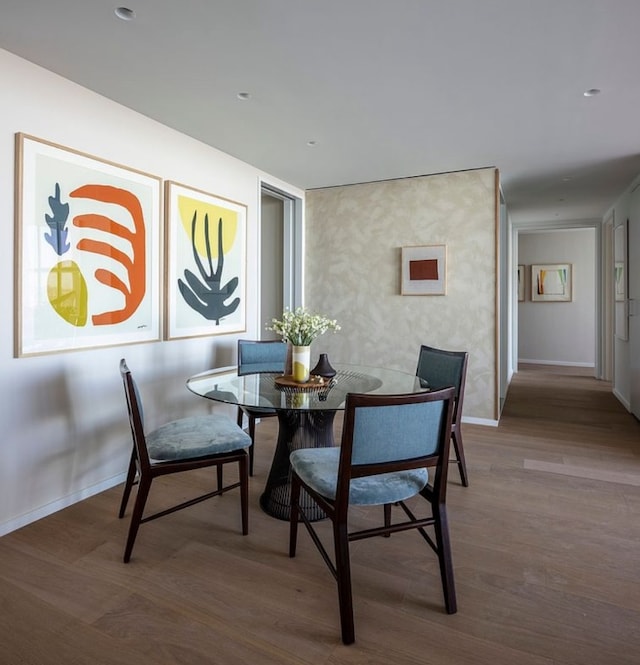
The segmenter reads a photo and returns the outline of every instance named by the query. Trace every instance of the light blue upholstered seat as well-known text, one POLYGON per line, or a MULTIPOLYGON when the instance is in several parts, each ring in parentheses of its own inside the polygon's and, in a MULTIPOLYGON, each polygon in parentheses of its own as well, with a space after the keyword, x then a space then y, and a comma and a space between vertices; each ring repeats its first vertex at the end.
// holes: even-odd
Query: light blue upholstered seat
POLYGON ((187 417, 167 423, 150 432, 145 432, 142 403, 138 388, 123 358, 120 363, 120 371, 123 382, 133 443, 131 456, 119 512, 120 519, 124 516, 131 491, 134 485, 138 487, 123 558, 125 563, 129 561, 140 524, 147 522, 190 506, 235 488, 240 487, 242 531, 245 536, 248 532, 248 448, 252 445, 251 438, 227 416, 220 414, 187 417), (212 466, 217 468, 217 489, 157 512, 148 516, 144 516, 145 505, 154 479, 159 476, 212 466), (238 463, 238 481, 223 486, 222 466, 229 463, 238 463))
POLYGON ((232 419, 224 415, 213 415, 194 416, 170 422, 147 434, 145 439, 151 460, 181 460, 233 451, 242 448, 248 448, 252 443, 248 434, 238 427, 232 419))
MULTIPOLYGON (((428 469, 422 468, 392 473, 379 474, 352 479, 349 488, 349 504, 354 505, 381 505, 395 503, 417 495, 428 483, 428 469)), ((292 452, 290 458, 293 469, 305 484, 323 496, 335 501, 340 458, 340 448, 322 448, 318 449, 301 449, 292 452)))
POLYGON ((299 449, 290 452, 292 472, 289 556, 295 556, 299 520, 303 522, 337 582, 343 643, 350 644, 355 640, 350 568, 349 541, 417 529, 438 556, 447 613, 454 613, 457 609, 446 512, 446 485, 455 388, 449 387, 442 390, 402 395, 347 394, 342 435, 340 447, 299 449), (306 512, 308 501, 300 502, 300 493, 303 489, 333 523, 334 560, 329 554, 306 512), (381 526, 348 531, 350 505, 384 507, 384 522, 381 526), (431 508, 431 514, 425 517, 416 517, 404 501, 419 494, 426 499, 431 508), (392 505, 398 505, 403 511, 403 521, 391 522, 392 505), (426 531, 425 527, 433 527, 433 536, 426 531))

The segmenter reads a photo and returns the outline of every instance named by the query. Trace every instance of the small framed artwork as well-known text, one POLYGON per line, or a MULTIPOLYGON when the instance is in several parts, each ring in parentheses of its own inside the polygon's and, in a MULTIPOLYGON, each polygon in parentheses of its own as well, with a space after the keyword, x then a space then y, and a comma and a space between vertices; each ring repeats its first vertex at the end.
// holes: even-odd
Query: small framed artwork
POLYGON ((534 302, 568 302, 572 300, 572 264, 560 263, 562 264, 537 264, 531 266, 531 300, 534 302))
POLYGON ((628 281, 627 258, 627 240, 628 226, 626 220, 614 227, 614 285, 615 307, 614 317, 615 336, 620 339, 624 340, 628 340, 628 313, 627 309, 628 305, 627 298, 628 281))
POLYGON ((424 246, 412 246, 402 247, 401 258, 401 295, 446 295, 446 245, 426 245, 424 246))
POLYGON ((246 239, 247 205, 168 180, 165 184, 166 241, 166 338, 171 339, 242 332, 246 331, 246 239))
POLYGON ((16 357, 140 342, 161 340, 161 178, 19 132, 16 136, 16 164, 15 293, 16 313, 15 353, 16 357))
POLYGON ((517 265, 517 287, 518 301, 522 303, 525 299, 525 265, 517 265))

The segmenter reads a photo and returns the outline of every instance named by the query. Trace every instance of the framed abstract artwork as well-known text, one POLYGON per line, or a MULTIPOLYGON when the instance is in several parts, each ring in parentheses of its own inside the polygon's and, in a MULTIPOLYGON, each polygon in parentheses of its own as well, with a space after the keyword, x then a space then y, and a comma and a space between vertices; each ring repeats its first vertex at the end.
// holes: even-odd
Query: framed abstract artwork
POLYGON ((540 264, 531 266, 531 300, 534 302, 568 302, 572 300, 573 277, 571 264, 561 263, 563 264, 540 264))
POLYGON ((15 309, 15 355, 19 357, 39 354, 161 340, 161 179, 151 175, 18 132, 16 136, 15 309))
POLYGON ((426 245, 424 246, 407 246, 401 248, 401 295, 446 295, 446 245, 426 245))
POLYGON ((165 183, 166 242, 166 317, 165 336, 169 339, 242 332, 246 331, 246 239, 247 205, 230 200, 177 183, 169 181, 165 183))
POLYGON ((523 302, 525 299, 525 265, 517 265, 517 286, 518 302, 523 302))
POLYGON ((628 281, 628 259, 627 255, 628 225, 627 220, 614 227, 614 295, 615 301, 614 322, 615 336, 622 340, 628 340, 628 303, 627 299, 628 281))

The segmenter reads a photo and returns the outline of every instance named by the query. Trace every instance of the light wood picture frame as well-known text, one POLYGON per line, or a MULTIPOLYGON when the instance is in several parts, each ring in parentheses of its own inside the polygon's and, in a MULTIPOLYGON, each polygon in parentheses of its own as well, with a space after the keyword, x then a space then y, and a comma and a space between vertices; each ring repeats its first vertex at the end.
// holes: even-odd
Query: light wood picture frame
POLYGON ((447 258, 446 245, 442 244, 435 245, 411 246, 401 247, 401 295, 446 295, 446 282, 447 258))
POLYGON ((558 263, 554 264, 535 264, 531 266, 531 298, 532 302, 569 302, 572 300, 573 282, 573 266, 569 263, 558 263))
POLYGON ((247 205, 173 181, 166 181, 165 186, 166 248, 166 295, 165 338, 172 339, 246 332, 246 241, 247 205))
POLYGON ((162 184, 159 177, 23 133, 16 133, 15 198, 15 337, 14 350, 16 357, 161 340, 161 226, 162 184))

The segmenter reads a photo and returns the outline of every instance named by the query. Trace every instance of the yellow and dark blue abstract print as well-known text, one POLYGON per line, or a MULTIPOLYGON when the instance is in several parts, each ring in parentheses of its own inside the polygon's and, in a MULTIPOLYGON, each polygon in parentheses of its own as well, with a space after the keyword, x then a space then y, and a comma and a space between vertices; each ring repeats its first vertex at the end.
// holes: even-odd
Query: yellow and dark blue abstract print
POLYGON ((198 272, 197 276, 192 270, 184 269, 183 278, 178 279, 178 288, 186 304, 205 319, 219 325, 221 321, 237 310, 240 304, 240 298, 234 295, 239 283, 239 275, 233 275, 226 283, 223 274, 225 263, 225 256, 230 252, 236 241, 238 229, 238 213, 234 210, 186 196, 180 195, 177 199, 180 222, 183 230, 190 239, 194 264, 198 272))

